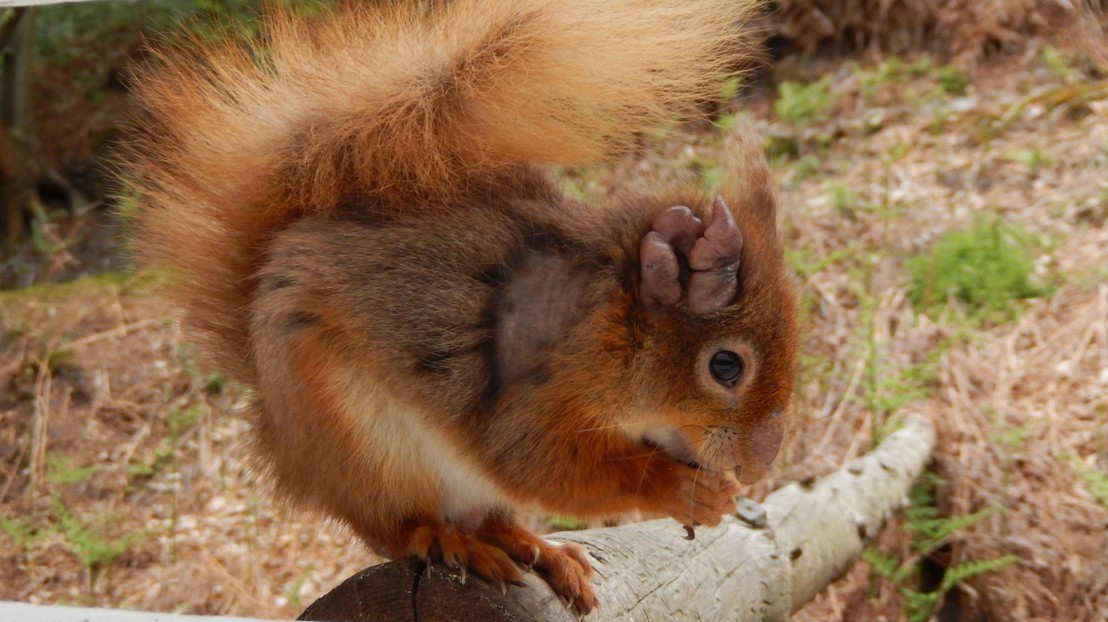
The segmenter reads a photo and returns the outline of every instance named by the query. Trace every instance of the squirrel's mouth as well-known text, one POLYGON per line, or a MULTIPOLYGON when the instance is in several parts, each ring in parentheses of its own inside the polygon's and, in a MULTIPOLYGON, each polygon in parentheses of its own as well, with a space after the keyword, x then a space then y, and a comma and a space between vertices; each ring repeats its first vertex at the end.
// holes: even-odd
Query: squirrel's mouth
POLYGON ((647 430, 641 442, 649 449, 663 452, 674 461, 694 468, 715 471, 727 471, 735 469, 734 465, 727 466, 715 464, 710 460, 705 461, 682 434, 675 429, 669 428, 647 430))
POLYGON ((642 440, 643 444, 653 450, 659 450, 675 461, 693 467, 701 467, 695 452, 685 439, 674 429, 653 429, 647 431, 642 440))
POLYGON ((652 441, 644 439, 641 444, 651 452, 661 452, 674 461, 685 465, 691 468, 701 469, 705 467, 694 459, 690 459, 683 453, 676 454, 668 448, 652 441))

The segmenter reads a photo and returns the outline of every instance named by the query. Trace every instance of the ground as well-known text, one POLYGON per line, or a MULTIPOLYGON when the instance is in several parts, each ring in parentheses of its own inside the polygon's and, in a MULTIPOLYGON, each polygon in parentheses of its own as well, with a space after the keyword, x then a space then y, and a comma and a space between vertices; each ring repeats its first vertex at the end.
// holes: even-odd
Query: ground
MULTIPOLYGON (((604 169, 566 172, 567 187, 585 196, 604 195, 627 175, 691 175, 712 186, 723 134, 751 130, 764 136, 781 189, 781 224, 804 299, 803 377, 795 397, 793 434, 770 478, 746 492, 756 499, 784 483, 836 470, 864 451, 905 413, 918 413, 934 421, 941 435, 932 470, 936 477, 933 508, 949 522, 976 515, 942 530, 922 556, 911 555, 923 540, 919 515, 887 528, 870 557, 797 614, 797 620, 874 620, 926 616, 902 590, 926 592, 954 569, 1016 555, 948 588, 942 619, 1097 620, 1108 616, 1108 346, 1108 83, 1059 56, 1047 55, 987 63, 968 75, 921 58, 820 67, 783 66, 761 91, 781 97, 739 96, 734 113, 647 143, 647 155, 629 156, 604 169), (1026 279, 1007 289, 992 272, 962 300, 953 290, 928 291, 928 263, 911 257, 938 255, 946 235, 977 224, 968 248, 1012 247, 1007 267, 1027 256, 1026 279), (909 571, 893 582, 874 569, 879 559, 900 560, 909 571)), ((277 505, 249 468, 244 389, 199 366, 175 311, 153 293, 164 275, 138 270, 0 293, 0 528, 0 600, 288 618, 351 573, 376 561, 343 528, 277 505)), ((952 264, 969 272, 988 260, 969 253, 952 264)), ((565 525, 565 518, 535 517, 537 523, 565 525)))

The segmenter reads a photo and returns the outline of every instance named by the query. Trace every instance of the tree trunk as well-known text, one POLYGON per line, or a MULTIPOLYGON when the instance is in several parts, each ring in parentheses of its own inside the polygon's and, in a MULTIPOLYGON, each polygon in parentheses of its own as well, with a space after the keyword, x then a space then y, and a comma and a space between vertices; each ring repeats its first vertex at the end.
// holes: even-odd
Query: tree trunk
POLYGON ((28 9, 15 9, 0 28, 0 76, 4 77, 0 90, 0 202, 2 206, 0 213, 0 242, 14 242, 23 232, 24 217, 36 195, 35 184, 40 173, 39 158, 27 150, 34 135, 30 103, 31 91, 30 67, 34 49, 33 12, 28 9))
MULTIPOLYGON (((736 515, 715 528, 699 528, 694 541, 685 540, 683 527, 668 519, 610 528, 553 534, 550 541, 579 543, 590 553, 596 573, 592 582, 602 605, 586 619, 597 622, 609 620, 784 620, 847 570, 892 514, 903 505, 912 484, 926 466, 935 443, 933 425, 917 417, 908 417, 903 427, 885 439, 878 448, 822 480, 789 485, 772 493, 762 505, 742 499, 736 515)), ((577 619, 541 579, 528 572, 526 588, 509 587, 506 594, 475 577, 463 583, 458 575, 438 565, 427 569, 417 560, 400 560, 362 570, 311 605, 299 619, 322 621, 391 621, 395 620, 520 621, 543 620, 573 622, 577 619)))

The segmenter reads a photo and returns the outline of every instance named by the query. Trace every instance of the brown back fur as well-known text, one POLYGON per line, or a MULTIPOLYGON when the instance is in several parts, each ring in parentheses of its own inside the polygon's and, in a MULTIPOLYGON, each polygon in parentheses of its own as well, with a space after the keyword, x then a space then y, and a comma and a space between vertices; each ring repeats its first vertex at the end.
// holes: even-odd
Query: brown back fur
POLYGON ((143 205, 137 223, 137 249, 143 262, 172 269, 178 278, 170 293, 185 309, 217 363, 248 384, 253 376, 244 320, 261 251, 270 236, 304 214, 334 212, 350 196, 378 198, 382 212, 417 209, 428 200, 448 200, 471 184, 529 164, 586 164, 625 145, 634 134, 714 96, 720 79, 747 51, 720 23, 742 23, 755 3, 739 0, 688 0, 665 4, 649 0, 620 0, 599 6, 589 0, 488 1, 458 0, 428 9, 415 2, 350 4, 320 19, 304 20, 276 10, 263 24, 264 37, 248 43, 202 43, 188 38, 158 57, 165 63, 139 76, 137 130, 125 152, 125 180, 143 205))

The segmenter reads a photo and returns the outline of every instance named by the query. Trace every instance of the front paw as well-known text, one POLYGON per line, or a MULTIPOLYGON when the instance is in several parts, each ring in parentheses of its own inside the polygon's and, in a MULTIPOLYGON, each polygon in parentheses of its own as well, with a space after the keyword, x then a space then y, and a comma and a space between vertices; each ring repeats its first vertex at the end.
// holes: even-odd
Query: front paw
POLYGON ((540 574, 557 594, 563 598, 582 617, 598 607, 598 600, 589 583, 593 570, 582 548, 574 544, 554 545, 536 536, 507 518, 489 517, 482 525, 478 533, 478 537, 503 550, 516 561, 533 569, 540 574))
POLYGON ((724 516, 735 513, 735 503, 734 498, 740 490, 739 482, 732 471, 715 471, 673 462, 668 467, 665 479, 669 480, 664 490, 661 506, 661 510, 685 526, 699 525, 714 526, 719 524, 724 516))
POLYGON ((464 582, 469 571, 497 586, 505 592, 508 584, 523 586, 521 570, 505 551, 458 530, 454 525, 436 520, 411 520, 403 533, 398 549, 399 553, 391 557, 415 556, 428 563, 442 563, 457 570, 464 582))

